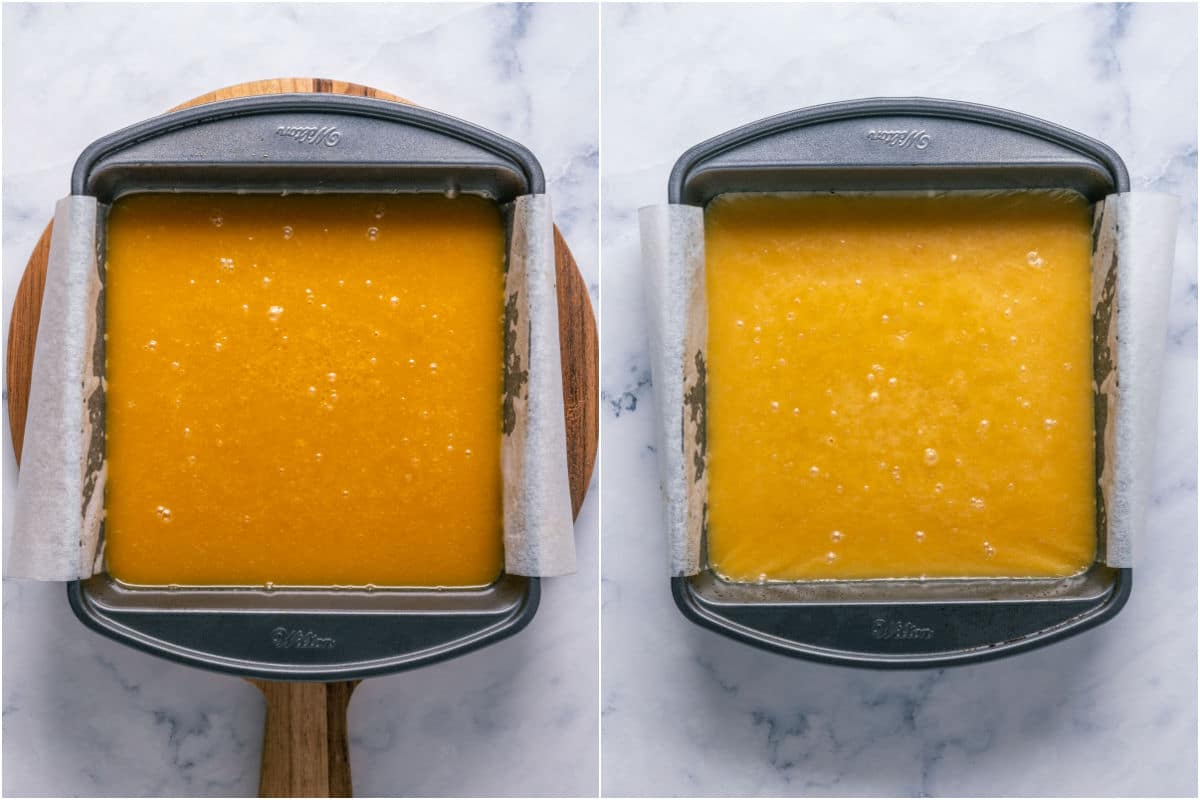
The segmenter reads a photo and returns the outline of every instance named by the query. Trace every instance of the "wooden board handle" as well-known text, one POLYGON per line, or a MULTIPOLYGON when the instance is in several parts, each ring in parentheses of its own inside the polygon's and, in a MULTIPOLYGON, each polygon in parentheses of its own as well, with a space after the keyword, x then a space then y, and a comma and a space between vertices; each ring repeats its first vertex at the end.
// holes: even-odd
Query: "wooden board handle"
POLYGON ((346 713, 351 694, 359 681, 325 683, 254 681, 267 699, 259 791, 259 797, 352 797, 352 785, 349 758, 346 713))

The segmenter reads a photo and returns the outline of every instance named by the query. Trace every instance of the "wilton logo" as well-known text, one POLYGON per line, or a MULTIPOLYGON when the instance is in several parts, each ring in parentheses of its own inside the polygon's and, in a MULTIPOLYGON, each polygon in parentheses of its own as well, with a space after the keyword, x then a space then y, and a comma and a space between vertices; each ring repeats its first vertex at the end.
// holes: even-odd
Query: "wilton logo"
POLYGON ((290 137, 306 144, 322 144, 329 147, 337 146, 342 134, 335 126, 280 126, 275 131, 277 135, 290 137))
POLYGON ((926 131, 913 129, 914 130, 870 130, 866 135, 867 140, 883 142, 889 146, 901 149, 912 148, 920 150, 926 149, 931 142, 931 137, 926 131))
POLYGON ((931 628, 922 627, 906 621, 891 621, 881 618, 877 618, 872 622, 871 633, 872 638, 880 640, 927 640, 933 638, 933 632, 931 628))
POLYGON ((332 649, 337 641, 331 637, 322 637, 310 630, 292 630, 282 627, 278 627, 272 630, 271 637, 272 644, 278 649, 332 649))

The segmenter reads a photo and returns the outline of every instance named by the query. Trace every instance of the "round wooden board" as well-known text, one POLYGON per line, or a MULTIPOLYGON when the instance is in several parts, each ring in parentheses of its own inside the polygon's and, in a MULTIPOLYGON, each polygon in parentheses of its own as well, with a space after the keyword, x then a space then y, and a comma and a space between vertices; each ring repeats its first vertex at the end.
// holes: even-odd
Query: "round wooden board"
MULTIPOLYGON (((589 485, 597 451, 598 429, 598 349, 596 324, 587 288, 570 251, 556 226, 554 230, 561 357, 571 497, 574 513, 578 514, 589 485)), ((33 250, 18 287, 11 318, 6 367, 10 429, 17 463, 21 457, 35 344, 39 322, 52 224, 48 224, 33 250)), ((210 92, 171 109, 175 110, 227 99, 264 94, 309 92, 349 94, 409 104, 404 98, 357 84, 314 78, 284 78, 244 83, 210 92)))
MULTIPOLYGON (((346 734, 346 708, 357 681, 333 683, 299 683, 252 681, 265 693, 267 706, 259 796, 329 797, 350 796, 352 788, 346 734)), ((574 514, 578 514, 589 484, 597 450, 598 424, 598 343, 595 319, 586 286, 570 251, 556 226, 554 231, 561 358, 570 486, 574 514)), ((37 331, 44 289, 51 230, 50 223, 35 246, 18 287, 11 318, 6 370, 10 427, 16 460, 20 463, 37 331)), ((172 109, 176 110, 226 99, 263 94, 306 92, 339 93, 407 103, 404 98, 357 84, 310 78, 284 78, 244 83, 207 93, 172 109)))

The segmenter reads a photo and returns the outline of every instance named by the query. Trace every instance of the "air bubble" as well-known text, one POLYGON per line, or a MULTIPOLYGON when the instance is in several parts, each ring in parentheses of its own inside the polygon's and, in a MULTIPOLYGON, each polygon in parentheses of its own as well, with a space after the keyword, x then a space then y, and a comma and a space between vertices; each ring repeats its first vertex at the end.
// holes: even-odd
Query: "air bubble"
POLYGON ((879 393, 876 391, 872 391, 868 396, 869 401, 874 402, 878 402, 879 398, 879 393))
POLYGON ((376 241, 379 236, 379 228, 372 226, 367 229, 367 238, 371 241, 376 241))
POLYGON ((284 312, 284 307, 277 305, 271 305, 268 310, 268 317, 273 322, 277 322, 284 312))
POLYGON ((831 541, 836 542, 842 541, 843 537, 843 533, 838 530, 833 530, 830 535, 831 541))
POLYGON ((397 307, 399 304, 399 300, 398 296, 391 296, 389 301, 392 307, 397 307))
POLYGON ((210 220, 213 225, 218 228, 222 226, 224 222, 223 216, 219 212, 210 217, 210 220))
POLYGON ((995 549, 989 542, 985 541, 983 544, 983 549, 986 557, 991 558, 995 556, 995 549))
POLYGON ((144 349, 148 351, 155 351, 158 343, 155 339, 151 339, 144 345, 144 349))
POLYGON ((167 523, 171 522, 172 513, 170 509, 162 505, 157 506, 156 513, 158 517, 162 522, 167 523))
POLYGON ((919 542, 923 542, 925 538, 925 533, 921 530, 917 530, 914 535, 916 540, 919 542))
POLYGON ((778 401, 770 401, 770 407, 773 412, 778 412, 780 405, 778 401))
POLYGON ((1052 418, 1046 418, 1044 421, 1044 425, 1047 430, 1051 430, 1053 428, 1057 425, 1057 420, 1052 418))
POLYGON ((293 237, 294 231, 291 226, 284 226, 282 229, 283 237, 285 240, 289 240, 293 237))
POLYGON ((814 477, 819 477, 821 473, 820 468, 816 465, 812 465, 809 469, 809 473, 814 477))
POLYGON ((264 276, 262 279, 262 284, 264 287, 269 285, 272 281, 272 279, 268 276, 264 276))
POLYGON ((983 498, 974 496, 970 498, 969 503, 972 508, 976 510, 983 510, 986 504, 983 498))
POLYGON ((938 452, 933 448, 926 448, 924 451, 924 461, 926 465, 932 466, 937 464, 938 460, 938 452))
POLYGON ((743 328, 744 326, 744 321, 739 319, 740 320, 736 320, 735 325, 738 328, 743 328))
POLYGON ((1034 267, 1039 267, 1043 266, 1044 262, 1037 251, 1029 251, 1026 256, 1026 259, 1029 264, 1034 267))
POLYGON ((826 554, 826 563, 833 564, 837 559, 837 553, 831 551, 826 554))

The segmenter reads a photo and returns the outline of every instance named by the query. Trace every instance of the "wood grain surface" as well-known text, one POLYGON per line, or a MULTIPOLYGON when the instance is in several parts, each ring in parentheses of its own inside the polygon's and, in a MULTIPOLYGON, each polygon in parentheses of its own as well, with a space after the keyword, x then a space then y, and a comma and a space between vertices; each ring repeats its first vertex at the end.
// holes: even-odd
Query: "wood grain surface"
MULTIPOLYGON (((261 797, 335 797, 351 795, 351 780, 347 746, 346 709, 356 682, 318 683, 253 681, 263 692, 267 702, 260 787, 261 797)), ((554 232, 563 388, 571 495, 574 514, 578 514, 591 479, 598 445, 598 343, 595 319, 586 285, 563 237, 556 226, 554 232)), ((52 222, 37 242, 19 284, 10 321, 6 371, 10 429, 17 463, 21 457, 35 346, 45 282, 52 222)), ((404 98, 357 84, 314 78, 282 78, 238 84, 211 92, 170 109, 176 110, 222 100, 264 94, 307 92, 348 94, 409 104, 404 98)))
POLYGON ((267 702, 259 791, 259 797, 352 797, 352 788, 348 749, 347 710, 351 695, 359 681, 320 683, 264 681, 254 680, 254 684, 263 692, 267 702))

